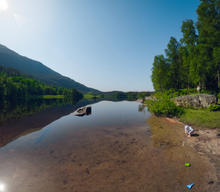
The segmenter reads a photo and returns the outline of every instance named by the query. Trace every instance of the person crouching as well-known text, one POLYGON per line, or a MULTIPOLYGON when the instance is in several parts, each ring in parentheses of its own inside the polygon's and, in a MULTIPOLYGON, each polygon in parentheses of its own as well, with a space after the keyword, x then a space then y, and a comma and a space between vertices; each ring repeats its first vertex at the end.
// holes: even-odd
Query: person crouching
POLYGON ((188 125, 186 125, 185 128, 185 132, 186 136, 191 137, 191 135, 194 131, 193 128, 188 125))

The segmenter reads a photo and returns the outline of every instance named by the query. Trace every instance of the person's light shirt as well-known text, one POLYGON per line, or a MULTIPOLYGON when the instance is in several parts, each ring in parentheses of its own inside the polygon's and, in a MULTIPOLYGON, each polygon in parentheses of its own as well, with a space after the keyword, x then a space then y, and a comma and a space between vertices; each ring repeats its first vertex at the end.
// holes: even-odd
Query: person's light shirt
POLYGON ((185 127, 185 131, 189 132, 188 133, 192 131, 193 131, 192 127, 191 127, 187 125, 185 127))

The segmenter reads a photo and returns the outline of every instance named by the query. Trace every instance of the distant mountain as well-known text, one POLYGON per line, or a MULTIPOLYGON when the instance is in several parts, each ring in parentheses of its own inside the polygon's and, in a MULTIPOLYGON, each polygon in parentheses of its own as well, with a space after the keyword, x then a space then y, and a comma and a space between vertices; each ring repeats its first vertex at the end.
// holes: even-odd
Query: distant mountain
POLYGON ((87 87, 84 85, 77 82, 54 71, 40 62, 36 61, 20 55, 17 53, 9 49, 5 46, 0 44, 0 65, 2 65, 5 67, 10 67, 19 69, 22 72, 29 75, 33 76, 33 78, 37 79, 44 83, 49 85, 58 86, 66 88, 75 88, 80 91, 84 93, 88 92, 92 92, 94 94, 101 94, 102 92, 96 89, 91 88, 87 87))

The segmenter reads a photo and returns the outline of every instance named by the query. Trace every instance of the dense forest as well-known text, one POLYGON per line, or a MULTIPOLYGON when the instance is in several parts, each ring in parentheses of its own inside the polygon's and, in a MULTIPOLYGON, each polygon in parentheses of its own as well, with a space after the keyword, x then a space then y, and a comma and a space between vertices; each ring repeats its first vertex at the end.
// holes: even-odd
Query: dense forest
POLYGON ((62 88, 63 87, 50 86, 45 84, 22 73, 17 69, 10 68, 6 68, 2 66, 0 66, 0 100, 5 99, 18 98, 22 98, 31 96, 50 95, 62 95, 66 98, 73 98, 78 100, 83 98, 83 94, 74 88, 70 89, 62 88))
POLYGON ((172 36, 165 50, 165 55, 159 55, 155 56, 152 69, 152 75, 151 77, 155 91, 159 91, 185 89, 189 91, 190 88, 194 88, 200 86, 202 90, 207 90, 219 92, 220 88, 219 70, 220 70, 220 0, 200 0, 201 2, 196 11, 198 16, 196 23, 192 20, 186 20, 182 22, 181 31, 183 33, 183 37, 178 41, 172 36))

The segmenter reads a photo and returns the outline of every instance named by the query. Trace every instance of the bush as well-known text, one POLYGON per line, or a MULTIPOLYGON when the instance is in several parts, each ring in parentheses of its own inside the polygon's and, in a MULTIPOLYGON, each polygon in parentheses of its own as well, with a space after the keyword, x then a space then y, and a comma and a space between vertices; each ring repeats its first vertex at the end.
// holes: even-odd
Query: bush
POLYGON ((158 99, 162 97, 163 95, 163 93, 159 92, 155 92, 157 93, 151 94, 151 97, 156 97, 158 99))
POLYGON ((201 90, 201 93, 207 94, 211 94, 210 91, 206 90, 201 90))
POLYGON ((180 94, 177 90, 177 92, 172 93, 172 98, 179 97, 180 95, 180 94))
POLYGON ((197 93, 197 89, 195 88, 193 89, 189 89, 189 93, 187 94, 197 93))
POLYGON ((210 110, 208 111, 218 111, 216 110, 220 109, 219 105, 215 104, 216 105, 209 105, 208 109, 210 110))
POLYGON ((169 95, 165 95, 161 97, 156 101, 152 100, 150 100, 148 101, 148 105, 147 105, 150 112, 154 113, 157 116, 161 116, 178 117, 183 113, 184 109, 176 106, 173 100, 171 100, 169 95))
POLYGON ((179 89, 180 93, 180 96, 187 95, 188 94, 187 89, 179 89))

